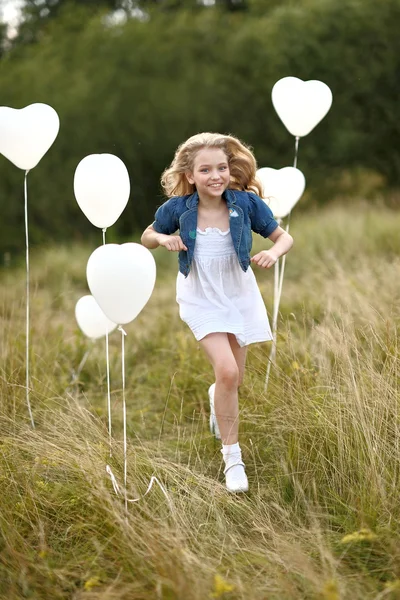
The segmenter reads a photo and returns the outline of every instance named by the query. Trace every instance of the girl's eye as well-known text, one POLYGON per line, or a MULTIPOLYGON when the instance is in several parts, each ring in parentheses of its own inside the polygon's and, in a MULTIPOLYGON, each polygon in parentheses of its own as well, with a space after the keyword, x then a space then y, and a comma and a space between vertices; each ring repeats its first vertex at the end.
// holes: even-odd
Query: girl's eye
POLYGON ((225 166, 220 167, 221 170, 225 170, 228 168, 225 166))
POLYGON ((208 171, 208 169, 201 169, 200 173, 201 172, 204 173, 208 171))

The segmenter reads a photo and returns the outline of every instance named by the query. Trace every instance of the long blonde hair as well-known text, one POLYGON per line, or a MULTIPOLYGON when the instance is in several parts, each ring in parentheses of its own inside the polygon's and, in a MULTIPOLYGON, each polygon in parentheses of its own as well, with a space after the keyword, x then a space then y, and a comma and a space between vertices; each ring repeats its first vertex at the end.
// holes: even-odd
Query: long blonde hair
POLYGON ((203 148, 215 148, 223 150, 227 157, 230 171, 230 189, 254 191, 260 196, 262 195, 262 188, 260 183, 256 178, 257 163, 251 149, 234 136, 207 132, 194 135, 180 145, 176 151, 174 158, 169 168, 164 171, 161 178, 161 183, 165 193, 168 197, 192 194, 195 190, 195 185, 188 182, 185 173, 192 171, 196 154, 203 148))

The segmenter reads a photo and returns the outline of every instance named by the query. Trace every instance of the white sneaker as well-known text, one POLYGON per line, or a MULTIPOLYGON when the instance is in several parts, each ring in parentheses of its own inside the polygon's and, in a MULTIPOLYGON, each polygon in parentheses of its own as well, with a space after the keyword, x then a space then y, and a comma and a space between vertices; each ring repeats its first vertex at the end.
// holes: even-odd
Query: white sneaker
POLYGON ((215 412, 214 404, 215 382, 209 388, 208 393, 210 405, 210 430, 212 434, 214 434, 215 438, 219 440, 221 439, 221 437, 216 417, 215 412))
POLYGON ((245 466, 242 461, 238 461, 229 466, 225 468, 224 472, 226 481, 226 486, 229 491, 235 493, 248 492, 248 481, 247 476, 245 472, 245 466))

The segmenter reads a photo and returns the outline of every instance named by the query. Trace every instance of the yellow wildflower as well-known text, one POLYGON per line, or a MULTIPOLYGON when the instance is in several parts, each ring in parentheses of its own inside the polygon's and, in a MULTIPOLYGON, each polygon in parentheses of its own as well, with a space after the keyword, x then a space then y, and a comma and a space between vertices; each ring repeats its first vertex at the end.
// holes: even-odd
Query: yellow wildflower
POLYGON ((95 576, 88 579, 84 584, 84 590, 89 591, 93 588, 101 585, 101 582, 99 577, 95 576))
POLYGON ((322 596, 323 600, 340 600, 340 597, 338 588, 337 584, 335 580, 328 580, 325 584, 322 590, 322 596))
POLYGON ((378 538, 377 534, 366 528, 364 528, 346 535, 341 539, 341 543, 345 544, 353 542, 372 541, 378 538))
POLYGON ((44 490, 48 490, 49 489, 49 485, 48 482, 38 479, 35 482, 37 487, 40 489, 44 490))
POLYGON ((393 591, 400 591, 400 579, 398 579, 388 582, 386 582, 384 587, 388 590, 393 591))
POLYGON ((223 596, 225 594, 230 592, 234 590, 234 585, 228 583, 223 577, 218 574, 215 574, 214 579, 214 591, 211 595, 212 598, 219 598, 223 596))

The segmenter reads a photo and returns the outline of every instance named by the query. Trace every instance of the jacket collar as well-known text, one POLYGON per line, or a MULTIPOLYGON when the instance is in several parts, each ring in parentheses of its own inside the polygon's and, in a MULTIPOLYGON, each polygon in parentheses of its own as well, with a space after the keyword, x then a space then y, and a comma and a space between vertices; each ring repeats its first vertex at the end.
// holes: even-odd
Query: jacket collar
MULTIPOLYGON (((236 197, 233 189, 226 189, 223 194, 222 196, 226 201, 228 206, 229 206, 236 203, 236 197)), ((196 190, 193 194, 188 197, 186 201, 186 205, 188 209, 194 208, 198 205, 199 199, 198 193, 196 190)))

